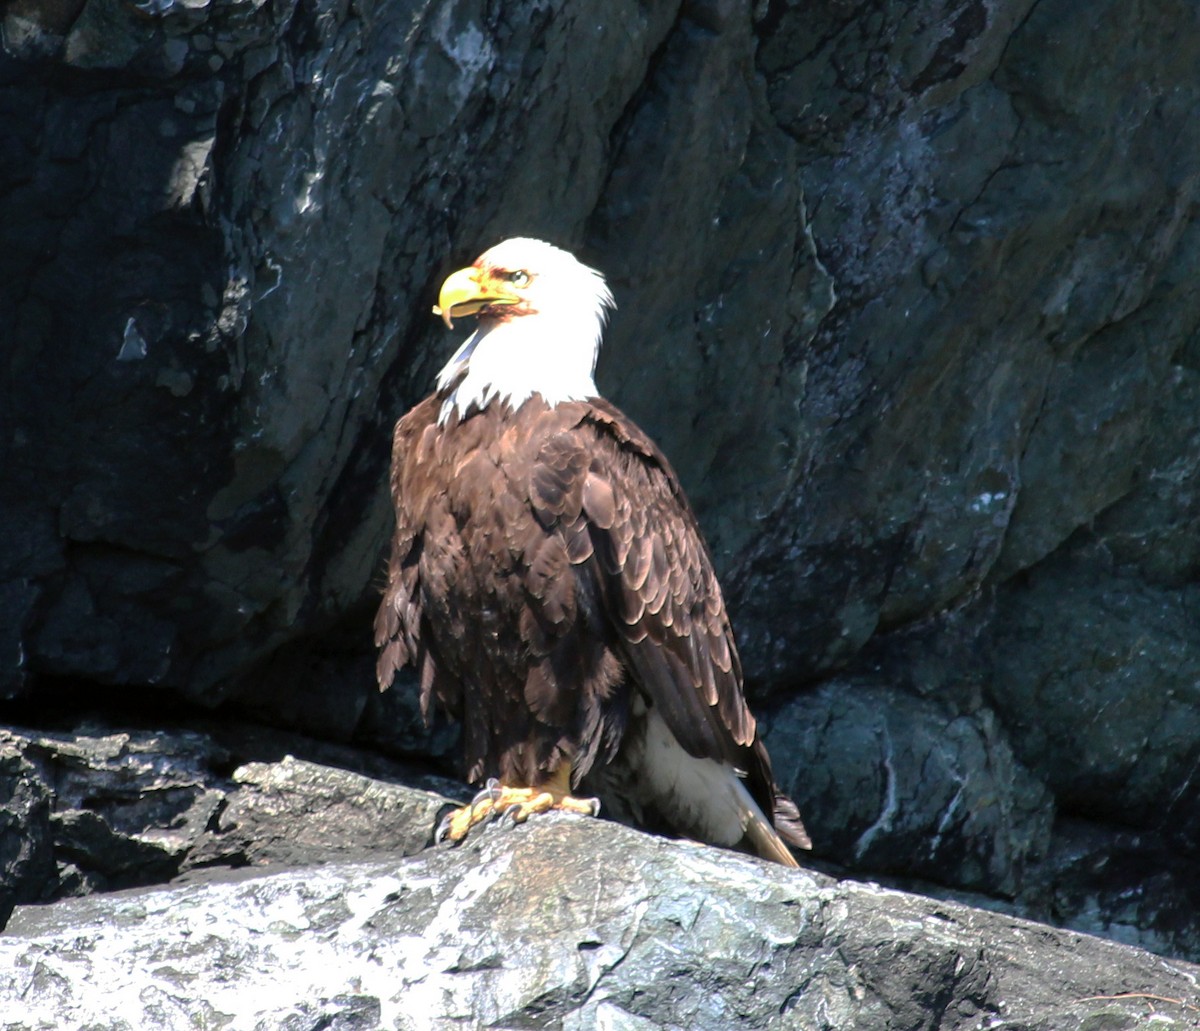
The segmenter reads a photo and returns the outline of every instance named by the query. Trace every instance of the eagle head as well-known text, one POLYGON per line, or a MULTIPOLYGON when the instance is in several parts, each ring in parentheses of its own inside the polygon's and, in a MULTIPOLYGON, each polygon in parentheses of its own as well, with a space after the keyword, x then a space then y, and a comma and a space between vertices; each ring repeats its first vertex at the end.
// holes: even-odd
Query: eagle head
POLYGON ((442 423, 456 410, 460 418, 495 402, 516 407, 537 392, 549 404, 597 396, 594 371, 607 314, 616 305, 601 273, 579 262, 571 253, 545 242, 528 238, 511 238, 485 251, 472 265, 452 273, 443 284, 433 311, 452 329, 454 319, 474 315, 478 321, 475 330, 439 374, 438 387, 445 395, 441 418, 442 423))
POLYGON ((602 325, 608 310, 614 306, 612 295, 599 272, 584 265, 570 253, 543 241, 529 238, 511 238, 485 251, 471 266, 452 273, 443 284, 433 314, 440 315, 448 328, 453 328, 452 318, 476 315, 483 321, 508 321, 524 317, 568 312, 588 314, 602 325))

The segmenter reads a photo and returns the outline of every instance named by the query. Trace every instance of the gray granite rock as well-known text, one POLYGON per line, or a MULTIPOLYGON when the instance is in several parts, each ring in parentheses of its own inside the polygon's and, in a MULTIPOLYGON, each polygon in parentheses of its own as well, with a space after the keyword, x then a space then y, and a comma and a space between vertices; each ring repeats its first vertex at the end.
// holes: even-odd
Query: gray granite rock
POLYGON ((500 1027, 728 1030, 740 1027, 827 1029, 1131 1029, 1152 1024, 1163 1031, 1196 1026, 1198 968, 1111 943, 958 906, 778 867, 707 847, 675 844, 587 818, 553 815, 510 830, 491 829, 463 846, 205 884, 91 897, 20 910, 0 939, 0 1007, 13 1031, 76 1026, 103 1028, 401 1028, 500 1027))

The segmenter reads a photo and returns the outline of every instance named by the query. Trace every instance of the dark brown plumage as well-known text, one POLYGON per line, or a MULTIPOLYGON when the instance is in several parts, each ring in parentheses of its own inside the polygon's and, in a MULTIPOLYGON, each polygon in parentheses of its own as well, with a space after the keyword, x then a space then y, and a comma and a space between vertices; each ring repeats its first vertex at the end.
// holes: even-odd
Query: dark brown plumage
MULTIPOLYGON (((434 699, 462 723, 467 780, 495 777, 505 786, 538 788, 556 782, 596 793, 618 818, 791 861, 771 825, 793 845, 809 847, 797 810, 775 787, 767 754, 743 697, 740 663, 720 589, 698 526, 667 459, 627 417, 602 398, 554 396, 575 369, 532 379, 524 397, 497 378, 467 394, 473 366, 489 363, 485 347, 500 346, 513 364, 531 358, 520 350, 539 335, 523 332, 571 292, 555 284, 556 261, 571 262, 565 273, 596 275, 550 245, 517 239, 488 251, 443 299, 444 314, 479 313, 480 327, 443 373, 438 391, 413 408, 395 427, 391 489, 397 519, 386 590, 376 621, 379 684, 387 689, 399 668, 411 662, 418 671, 422 712, 427 715, 434 699), (510 285, 523 275, 527 290, 510 285)), ((606 290, 592 278, 590 318, 602 320, 606 290)), ((594 363, 596 340, 586 334, 581 360, 594 363)))

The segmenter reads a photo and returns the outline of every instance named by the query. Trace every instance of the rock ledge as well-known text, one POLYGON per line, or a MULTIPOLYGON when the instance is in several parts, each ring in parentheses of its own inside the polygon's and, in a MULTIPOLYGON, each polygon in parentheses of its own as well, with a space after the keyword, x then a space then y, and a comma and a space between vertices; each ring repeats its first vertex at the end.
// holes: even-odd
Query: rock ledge
POLYGON ((553 814, 516 829, 490 828, 463 846, 302 869, 268 870, 206 882, 69 899, 46 907, 20 907, 0 939, 0 1007, 13 1031, 56 1028, 527 1028, 724 1029, 740 1027, 899 1029, 903 1028, 1134 1029, 1152 1015, 1156 1029, 1191 1028, 1200 1022, 1199 968, 1109 942, 967 907, 777 867, 729 852, 649 837, 606 822, 553 814))

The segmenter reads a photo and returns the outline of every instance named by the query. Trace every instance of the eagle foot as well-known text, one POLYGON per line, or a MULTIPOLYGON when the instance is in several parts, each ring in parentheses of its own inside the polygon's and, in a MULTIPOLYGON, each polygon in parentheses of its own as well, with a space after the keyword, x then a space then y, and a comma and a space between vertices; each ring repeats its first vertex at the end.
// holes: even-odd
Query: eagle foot
POLYGON ((464 839, 473 826, 504 818, 510 826, 525 822, 531 815, 556 810, 594 816, 599 815, 600 803, 599 798, 575 798, 554 783, 538 788, 507 787, 492 778, 469 804, 451 812, 441 820, 435 833, 435 840, 440 843, 447 840, 457 843, 464 839))

